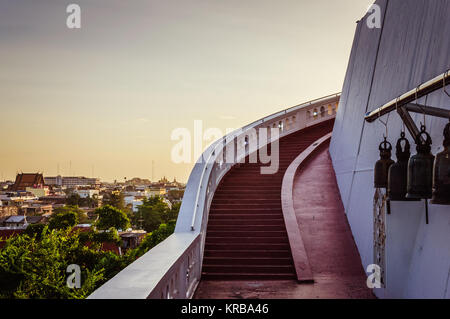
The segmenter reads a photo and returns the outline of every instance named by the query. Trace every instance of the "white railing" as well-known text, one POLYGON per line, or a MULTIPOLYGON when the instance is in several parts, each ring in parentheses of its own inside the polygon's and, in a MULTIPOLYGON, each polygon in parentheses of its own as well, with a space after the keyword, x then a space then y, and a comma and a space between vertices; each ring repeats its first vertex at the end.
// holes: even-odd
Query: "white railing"
POLYGON ((216 189, 225 174, 237 163, 242 162, 248 155, 252 154, 262 147, 259 137, 259 129, 263 128, 270 129, 278 128, 277 134, 271 136, 267 139, 266 144, 284 136, 335 117, 339 103, 340 93, 307 102, 271 115, 233 132, 209 146, 195 165, 188 180, 174 234, 148 252, 123 270, 88 297, 92 299, 114 298, 137 299, 151 298, 164 299, 179 298, 183 299, 192 297, 200 280, 203 260, 203 254, 210 206, 216 189))

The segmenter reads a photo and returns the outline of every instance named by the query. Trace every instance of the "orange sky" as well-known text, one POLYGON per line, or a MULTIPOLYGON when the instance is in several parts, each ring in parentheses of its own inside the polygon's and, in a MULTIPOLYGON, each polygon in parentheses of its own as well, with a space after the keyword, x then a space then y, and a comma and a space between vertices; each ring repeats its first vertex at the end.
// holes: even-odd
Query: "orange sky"
POLYGON ((94 175, 108 181, 135 177, 152 178, 152 159, 155 163, 154 179, 165 176, 186 182, 193 164, 173 164, 169 155, 175 142, 170 139, 172 130, 181 126, 193 130, 194 120, 203 120, 204 128, 237 128, 272 113, 308 100, 341 91, 357 20, 362 17, 372 1, 360 0, 317 0, 313 1, 291 0, 226 0, 167 0, 163 1, 75 0, 81 7, 82 29, 72 31, 66 27, 66 1, 42 1, 6 0, 0 3, 0 90, 1 126, 0 171, 3 178, 13 179, 17 171, 30 172, 43 171, 45 175, 56 175, 58 163, 61 175, 94 175))

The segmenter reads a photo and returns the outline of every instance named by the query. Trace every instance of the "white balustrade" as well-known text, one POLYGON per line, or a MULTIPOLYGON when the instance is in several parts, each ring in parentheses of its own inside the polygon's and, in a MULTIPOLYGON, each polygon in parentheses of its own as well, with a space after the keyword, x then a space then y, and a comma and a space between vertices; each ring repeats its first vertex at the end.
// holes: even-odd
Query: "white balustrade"
POLYGON ((209 211, 216 189, 224 176, 236 163, 244 162, 247 156, 255 154, 260 148, 279 138, 335 117, 339 101, 340 94, 336 94, 302 104, 271 115, 233 132, 209 146, 195 165, 192 171, 187 184, 175 231, 171 236, 131 264, 89 296, 90 299, 115 298, 159 298, 166 299, 179 298, 184 299, 192 297, 201 278, 201 274, 206 233, 209 211), (268 130, 268 139, 260 141, 260 128, 268 130), (271 128, 278 128, 278 136, 273 136, 269 133, 271 128))

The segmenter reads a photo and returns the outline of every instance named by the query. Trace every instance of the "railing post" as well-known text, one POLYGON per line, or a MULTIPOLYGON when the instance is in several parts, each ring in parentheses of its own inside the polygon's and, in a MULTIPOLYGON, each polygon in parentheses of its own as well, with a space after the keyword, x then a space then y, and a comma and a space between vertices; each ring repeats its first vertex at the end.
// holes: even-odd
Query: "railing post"
POLYGON ((306 126, 307 120, 307 116, 308 110, 305 109, 303 110, 298 111, 296 116, 297 120, 297 128, 300 129, 305 128, 306 126))

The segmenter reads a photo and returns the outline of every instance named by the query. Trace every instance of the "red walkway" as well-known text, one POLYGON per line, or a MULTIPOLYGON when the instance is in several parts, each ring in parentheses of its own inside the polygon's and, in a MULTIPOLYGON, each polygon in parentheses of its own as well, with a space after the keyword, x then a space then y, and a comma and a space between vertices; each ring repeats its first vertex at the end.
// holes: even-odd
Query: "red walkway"
POLYGON ((269 175, 261 175, 260 168, 263 164, 254 164, 246 163, 232 169, 225 177, 216 192, 210 209, 205 248, 202 279, 207 280, 235 280, 256 279, 260 280, 275 279, 295 279, 295 269, 293 264, 281 206, 281 185, 284 173, 295 157, 320 137, 332 130, 332 120, 312 128, 306 129, 283 138, 280 142, 280 149, 279 170, 277 174, 269 175))
POLYGON ((274 184, 281 184, 282 175, 292 160, 304 149, 332 128, 330 122, 318 128, 290 135, 281 141, 280 148, 282 168, 277 175, 261 187, 261 180, 255 179, 255 183, 248 182, 248 178, 239 180, 245 185, 238 183, 240 174, 248 175, 251 171, 257 175, 255 168, 248 164, 235 169, 225 179, 215 197, 208 228, 204 264, 204 273, 194 298, 253 298, 374 298, 371 292, 366 286, 366 277, 344 213, 327 147, 318 151, 305 165, 294 181, 294 205, 298 222, 315 280, 315 284, 298 284, 296 280, 284 226, 281 220, 280 188, 275 189, 274 184), (237 205, 247 205, 244 212, 237 205), (263 204, 258 204, 258 200, 270 200, 263 204), (281 275, 285 280, 273 280, 281 275), (262 235, 275 232, 277 236, 262 235))

